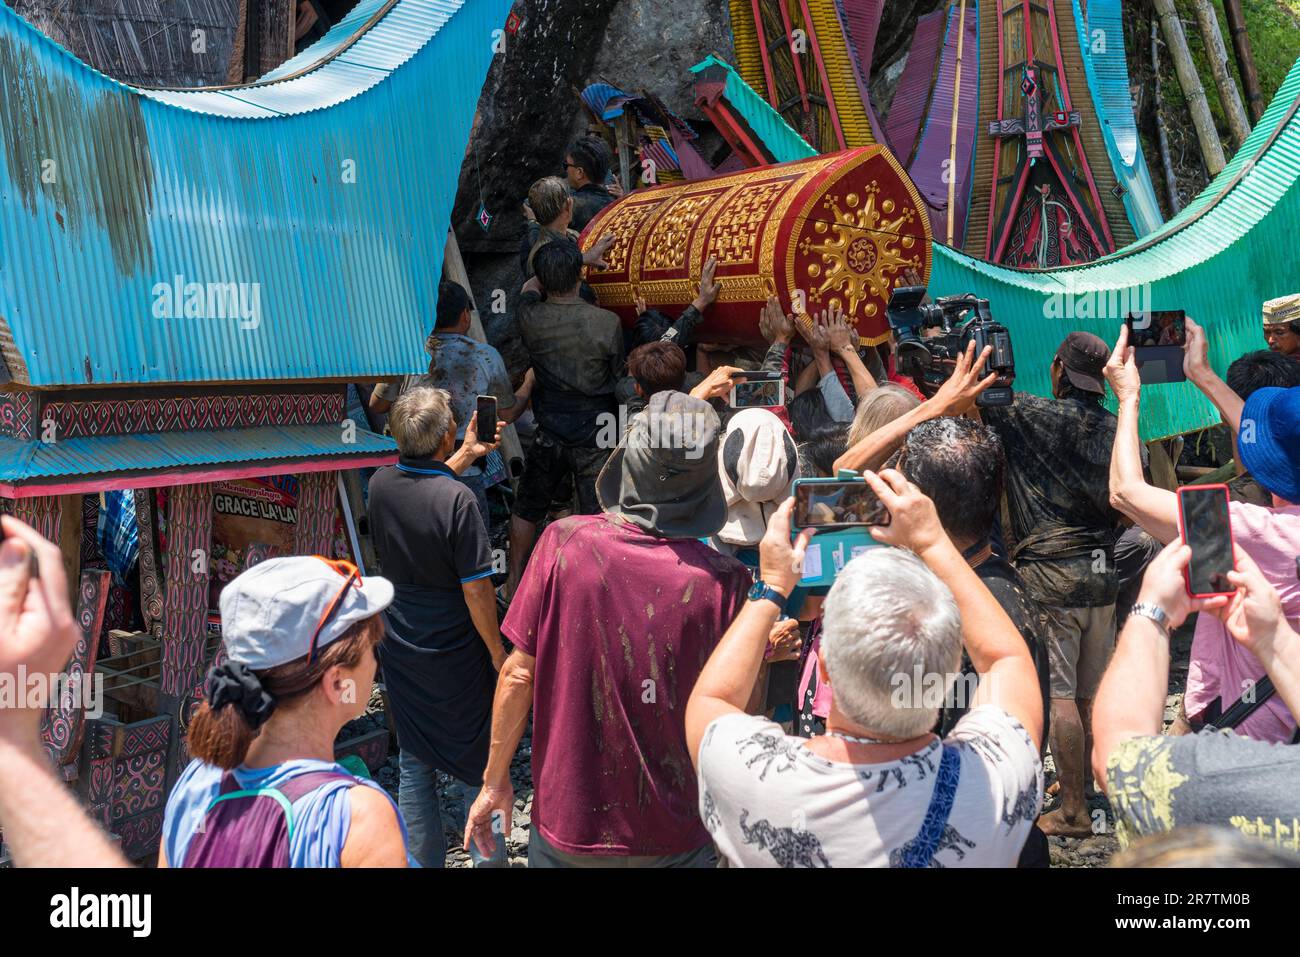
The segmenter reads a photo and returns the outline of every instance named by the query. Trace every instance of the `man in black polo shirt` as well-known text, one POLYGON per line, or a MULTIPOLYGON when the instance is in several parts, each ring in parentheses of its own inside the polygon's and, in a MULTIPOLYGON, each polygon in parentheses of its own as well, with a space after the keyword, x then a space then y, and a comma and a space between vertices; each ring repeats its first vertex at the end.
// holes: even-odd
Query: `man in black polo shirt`
POLYGON ((395 599, 385 615, 386 633, 380 648, 386 687, 400 749, 399 806, 407 824, 411 854, 425 867, 443 867, 446 849, 435 773, 439 769, 466 783, 471 801, 481 784, 490 741, 490 716, 497 671, 505 659, 491 581, 492 562, 487 533, 472 491, 455 478, 458 473, 495 447, 495 434, 492 443, 479 441, 473 416, 461 446, 453 455, 457 429, 447 391, 417 387, 401 395, 390 412, 390 428, 401 454, 398 464, 380 469, 370 480, 369 516, 374 543, 385 575, 395 586, 395 599))

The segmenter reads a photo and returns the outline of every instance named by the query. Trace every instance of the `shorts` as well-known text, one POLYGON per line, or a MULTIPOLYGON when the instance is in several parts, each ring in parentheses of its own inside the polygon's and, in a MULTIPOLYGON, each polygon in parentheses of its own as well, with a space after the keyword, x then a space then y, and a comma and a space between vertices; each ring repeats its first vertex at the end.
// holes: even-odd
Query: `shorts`
POLYGON ((1050 697, 1056 699, 1091 699, 1096 693, 1114 647, 1116 635, 1115 606, 1111 604, 1096 607, 1066 608, 1043 604, 1047 619, 1046 645, 1050 664, 1050 697))
POLYGON ((517 489, 513 515, 525 521, 536 524, 543 520, 550 509, 554 494, 567 475, 572 477, 577 494, 579 514, 595 514, 601 511, 595 488, 596 478, 613 450, 590 447, 572 447, 563 445, 544 430, 539 428, 529 450, 517 489))

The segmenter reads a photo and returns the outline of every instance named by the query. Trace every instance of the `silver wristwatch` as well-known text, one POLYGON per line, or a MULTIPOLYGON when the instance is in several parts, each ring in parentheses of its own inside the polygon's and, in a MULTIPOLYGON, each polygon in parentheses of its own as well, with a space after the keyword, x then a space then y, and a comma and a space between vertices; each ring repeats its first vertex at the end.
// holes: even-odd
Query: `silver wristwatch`
POLYGON ((1152 603, 1141 602, 1133 605, 1129 615, 1147 618, 1156 624, 1165 636, 1169 638, 1169 620, 1165 611, 1160 607, 1152 603))

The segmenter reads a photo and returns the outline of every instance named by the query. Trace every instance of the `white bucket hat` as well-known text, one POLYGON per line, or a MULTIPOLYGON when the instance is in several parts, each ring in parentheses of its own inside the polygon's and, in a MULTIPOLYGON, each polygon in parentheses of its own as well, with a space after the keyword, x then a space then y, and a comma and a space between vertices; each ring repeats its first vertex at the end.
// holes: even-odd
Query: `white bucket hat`
POLYGON ((768 518, 791 493, 792 483, 799 477, 798 454, 793 438, 778 417, 766 409, 753 408, 740 411, 731 418, 719 454, 719 471, 728 510, 727 520, 717 537, 724 543, 741 546, 757 545, 765 532, 768 518))

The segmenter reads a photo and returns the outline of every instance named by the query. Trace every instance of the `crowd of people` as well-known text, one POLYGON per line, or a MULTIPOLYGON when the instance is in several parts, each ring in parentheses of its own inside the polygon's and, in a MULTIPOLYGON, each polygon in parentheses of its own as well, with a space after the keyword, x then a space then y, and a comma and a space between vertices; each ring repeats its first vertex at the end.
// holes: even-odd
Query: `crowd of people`
MULTIPOLYGON (((542 178, 529 189, 516 323, 530 366, 513 380, 497 350, 469 336, 471 300, 464 287, 443 282, 424 375, 374 389, 369 408, 386 416, 401 457, 369 478, 368 518, 383 577, 316 557, 275 558, 248 569, 221 592, 222 655, 188 731, 191 761, 168 798, 159 866, 444 866, 448 852, 439 781, 454 781, 465 802, 462 842, 477 866, 503 866, 517 803, 510 768, 530 727, 532 796, 529 867, 1047 866, 1050 836, 1081 838, 1108 826, 1088 794, 1104 791, 1124 844, 1168 832, 1213 854, 1229 829, 1269 850, 1300 850, 1300 823, 1284 794, 1299 775, 1300 660, 1300 295, 1264 304, 1265 343, 1215 374, 1207 330, 1187 319, 1184 372, 1232 431, 1238 471, 1229 507, 1236 561, 1230 596, 1189 598, 1176 491, 1154 484, 1137 423, 1144 387, 1123 326, 1112 346, 1087 331, 1069 332, 1049 362, 1050 398, 1018 390, 1010 407, 982 408, 976 401, 997 380, 971 346, 934 391, 898 374, 890 348, 864 347, 838 310, 794 318, 771 299, 756 318, 766 351, 696 340, 720 288, 708 263, 692 304, 675 318, 640 303, 631 330, 595 300, 583 274, 602 265, 609 236, 580 251, 576 233, 614 198, 605 143, 585 136, 569 146, 562 176, 542 178), (795 482, 859 472, 890 518, 824 588, 803 585, 811 531, 792 526, 795 482), (366 707, 379 668, 400 753, 398 799, 334 762, 334 736, 366 707), (1182 712, 1165 728, 1171 633, 1197 616, 1182 712), (523 473, 509 496, 490 460, 510 423, 529 438, 523 473), (735 409, 728 398, 746 375, 773 374, 785 385, 783 405, 735 409), (492 532, 508 523, 508 568, 496 564, 492 532), (478 422, 477 397, 495 397, 499 421, 478 422)), ((124 864, 42 763, 35 711, 0 709, 0 823, 18 864, 124 864)), ((59 550, 8 516, 0 566, 0 670, 59 670, 75 639, 59 550)))

